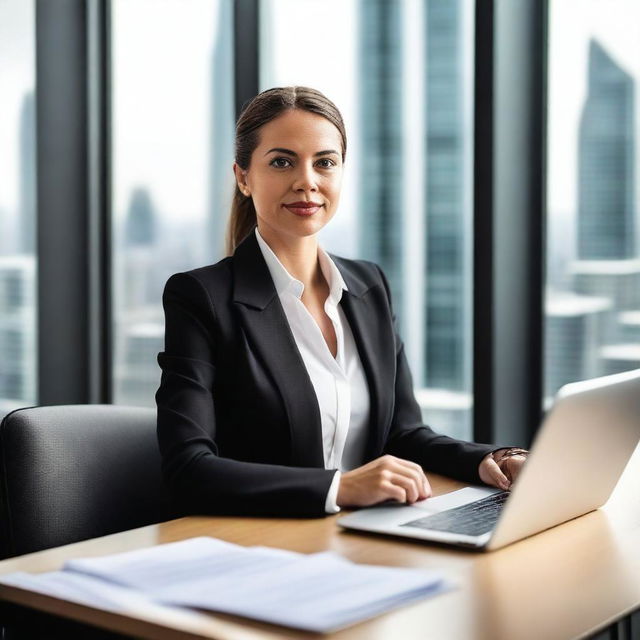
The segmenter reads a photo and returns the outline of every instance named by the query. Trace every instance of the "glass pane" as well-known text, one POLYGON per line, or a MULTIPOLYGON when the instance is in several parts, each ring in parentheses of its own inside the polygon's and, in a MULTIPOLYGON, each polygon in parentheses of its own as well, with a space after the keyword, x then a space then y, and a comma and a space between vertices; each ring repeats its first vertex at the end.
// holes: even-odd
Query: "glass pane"
POLYGON ((565 383, 640 367, 640 226, 638 222, 638 117, 637 81, 640 76, 640 5, 634 0, 553 0, 550 5, 548 203, 545 401, 548 405, 556 391, 565 383))
POLYGON ((35 29, 34 2, 30 0, 4 0, 0 5, 0 153, 1 178, 0 183, 0 416, 15 408, 37 404, 36 280, 36 181, 35 116, 35 29))
POLYGON ((334 101, 343 114, 349 138, 340 211, 320 236, 324 247, 336 254, 373 260, 382 266, 391 284, 394 303, 424 420, 437 430, 465 438, 471 438, 472 381, 471 298, 472 181, 472 87, 474 2, 468 0, 268 0, 261 3, 261 88, 296 84, 316 87, 334 101), (291 35, 305 31, 310 23, 318 34, 331 33, 330 42, 314 38, 296 39, 292 56, 291 35))
POLYGON ((223 257, 223 238, 233 185, 233 140, 235 121, 233 97, 232 0, 116 0, 112 1, 113 125, 114 349, 114 403, 153 406, 158 385, 160 372, 155 355, 163 349, 164 325, 161 297, 164 284, 171 273, 209 264, 223 257))

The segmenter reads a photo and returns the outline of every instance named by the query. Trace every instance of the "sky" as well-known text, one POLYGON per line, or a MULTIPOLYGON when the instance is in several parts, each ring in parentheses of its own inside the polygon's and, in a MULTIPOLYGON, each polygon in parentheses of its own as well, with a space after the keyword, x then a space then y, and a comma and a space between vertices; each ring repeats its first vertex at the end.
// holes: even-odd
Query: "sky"
POLYGON ((212 46, 217 23, 217 3, 210 0, 113 0, 112 28, 113 38, 113 151, 115 216, 125 213, 131 191, 137 186, 149 186, 154 200, 162 211, 192 219, 204 216, 207 204, 207 185, 212 46))
MULTIPOLYGON (((124 212, 129 194, 136 185, 148 184, 162 213, 197 219, 206 211, 207 150, 211 53, 217 18, 217 2, 210 0, 113 0, 115 213, 124 212)), ((575 209, 577 126, 586 88, 586 66, 589 37, 595 36, 633 77, 640 78, 640 3, 636 0, 552 0, 550 9, 548 202, 551 215, 570 216, 575 209)), ((351 0, 263 0, 262 46, 267 52, 262 70, 264 88, 278 84, 310 84, 325 92, 342 110, 350 137, 357 138, 355 103, 355 59, 353 23, 356 3, 351 0), (300 38, 301 29, 310 35, 300 38)), ((18 195, 18 121, 23 95, 34 87, 34 13, 32 0, 0 0, 0 210, 16 211, 18 195)), ((353 209, 356 166, 352 156, 347 162, 341 212, 353 209)), ((353 229, 347 213, 340 233, 353 229)))

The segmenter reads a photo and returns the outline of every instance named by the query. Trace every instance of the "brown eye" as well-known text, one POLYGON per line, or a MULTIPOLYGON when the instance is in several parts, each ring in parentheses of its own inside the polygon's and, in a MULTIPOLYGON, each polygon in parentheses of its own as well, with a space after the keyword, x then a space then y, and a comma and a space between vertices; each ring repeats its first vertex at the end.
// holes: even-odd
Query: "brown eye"
POLYGON ((276 158, 270 162, 270 166, 272 166, 276 168, 286 168, 291 165, 290 161, 288 158, 280 157, 276 158), (280 163, 289 163, 287 164, 278 164, 280 163))

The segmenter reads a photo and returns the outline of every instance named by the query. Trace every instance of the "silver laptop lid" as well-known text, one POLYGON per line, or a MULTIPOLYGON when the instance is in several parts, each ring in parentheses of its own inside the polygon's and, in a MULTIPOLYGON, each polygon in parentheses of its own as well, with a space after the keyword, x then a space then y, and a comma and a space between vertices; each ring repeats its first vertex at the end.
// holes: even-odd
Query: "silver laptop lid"
POLYGON ((495 549, 596 509, 607 501, 640 439, 640 369, 632 371, 565 385, 558 393, 553 407, 545 419, 536 438, 529 459, 524 467, 487 546, 488 549, 495 549))

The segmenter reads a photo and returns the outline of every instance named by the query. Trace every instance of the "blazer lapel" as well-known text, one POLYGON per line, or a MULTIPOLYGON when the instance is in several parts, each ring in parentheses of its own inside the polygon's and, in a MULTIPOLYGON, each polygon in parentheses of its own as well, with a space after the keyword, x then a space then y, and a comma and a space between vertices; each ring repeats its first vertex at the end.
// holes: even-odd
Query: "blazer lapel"
POLYGON ((340 303, 349 322, 365 372, 370 395, 370 426, 366 455, 367 460, 377 457, 381 454, 388 426, 391 422, 393 402, 393 378, 395 370, 395 347, 392 334, 390 339, 388 325, 381 314, 385 311, 375 304, 372 285, 365 282, 349 268, 349 264, 333 254, 332 258, 338 267, 349 290, 344 292, 340 303))
POLYGON ((292 449, 292 464, 301 466, 324 468, 321 421, 316 394, 292 333, 253 230, 237 247, 233 257, 233 265, 235 276, 234 301, 249 340, 261 357, 264 365, 277 385, 284 402, 289 421, 292 449))

